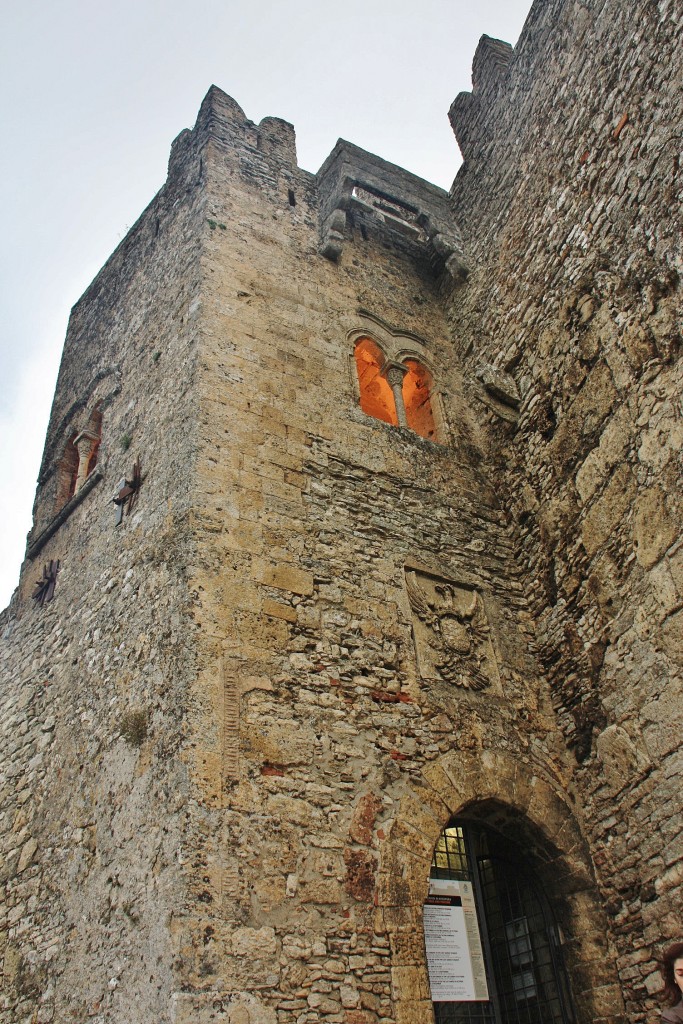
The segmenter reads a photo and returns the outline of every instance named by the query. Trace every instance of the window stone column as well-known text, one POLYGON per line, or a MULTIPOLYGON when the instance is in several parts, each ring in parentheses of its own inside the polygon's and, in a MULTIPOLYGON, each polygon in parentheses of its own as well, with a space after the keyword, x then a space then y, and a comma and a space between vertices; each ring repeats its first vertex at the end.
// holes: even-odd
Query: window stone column
POLYGON ((402 389, 404 376, 408 372, 408 368, 403 364, 391 361, 387 361, 382 368, 381 374, 387 381, 391 387, 395 402, 398 425, 403 427, 407 427, 407 421, 402 389))
POLYGON ((73 443, 77 449, 79 458, 78 471, 75 489, 76 493, 81 488, 88 475, 88 469, 93 451, 100 439, 98 435, 90 431, 86 430, 78 434, 73 443))

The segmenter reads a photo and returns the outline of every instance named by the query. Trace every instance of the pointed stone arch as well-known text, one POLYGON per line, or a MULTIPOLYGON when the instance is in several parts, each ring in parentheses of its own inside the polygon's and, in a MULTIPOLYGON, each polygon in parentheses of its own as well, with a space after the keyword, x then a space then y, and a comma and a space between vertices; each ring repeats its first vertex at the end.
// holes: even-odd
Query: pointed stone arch
POLYGON ((381 920, 390 940, 392 959, 392 990, 397 1024, 433 1024, 434 1018, 424 953, 422 914, 434 848, 443 828, 455 817, 477 820, 505 834, 515 833, 527 851, 569 941, 565 948, 579 1024, 597 1021, 613 1024, 623 1021, 623 1003, 613 960, 606 941, 607 927, 588 851, 575 816, 559 786, 529 760, 505 752, 487 751, 471 754, 454 750, 428 766, 404 794, 390 831, 382 846, 376 899, 381 920))

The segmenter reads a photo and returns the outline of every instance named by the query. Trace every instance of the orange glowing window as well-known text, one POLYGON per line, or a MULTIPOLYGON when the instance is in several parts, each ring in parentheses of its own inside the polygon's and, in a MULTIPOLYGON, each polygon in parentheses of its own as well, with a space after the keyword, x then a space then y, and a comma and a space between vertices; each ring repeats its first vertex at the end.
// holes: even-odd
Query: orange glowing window
POLYGON ((431 396, 433 381, 430 372, 418 361, 411 359, 404 359, 404 365, 409 369, 404 377, 402 390, 408 427, 424 438, 431 440, 436 440, 436 431, 431 402, 431 396))
POLYGON ((394 397, 390 386, 380 372, 385 360, 384 352, 369 338, 361 338, 355 346, 355 355, 360 391, 360 408, 367 414, 393 425, 398 424, 394 397))

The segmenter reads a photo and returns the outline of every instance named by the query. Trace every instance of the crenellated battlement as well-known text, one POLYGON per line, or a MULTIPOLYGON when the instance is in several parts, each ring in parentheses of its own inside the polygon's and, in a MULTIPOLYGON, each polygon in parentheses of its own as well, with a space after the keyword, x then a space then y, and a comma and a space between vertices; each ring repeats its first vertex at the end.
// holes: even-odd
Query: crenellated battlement
POLYGON ((489 140, 486 136, 493 130, 491 121, 492 109, 505 87, 507 69, 515 56, 511 44, 483 35, 480 40, 472 63, 472 91, 459 93, 449 109, 449 119, 464 160, 468 161, 480 154, 489 140))

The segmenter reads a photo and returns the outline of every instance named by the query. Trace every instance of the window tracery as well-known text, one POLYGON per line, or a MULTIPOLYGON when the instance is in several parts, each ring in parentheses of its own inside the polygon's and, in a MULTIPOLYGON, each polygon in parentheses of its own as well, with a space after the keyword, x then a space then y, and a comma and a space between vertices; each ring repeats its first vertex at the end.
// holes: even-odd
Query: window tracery
POLYGON ((354 356, 358 383, 360 407, 366 414, 392 425, 406 427, 427 440, 440 441, 441 432, 436 425, 443 418, 435 414, 434 401, 435 393, 432 373, 415 353, 405 352, 398 354, 394 359, 390 346, 383 348, 369 335, 364 334, 356 337, 354 356))
POLYGON ((56 510, 62 508, 81 488, 97 464, 102 428, 102 416, 101 405, 99 404, 93 408, 84 431, 72 432, 66 444, 58 466, 56 501, 56 510))

